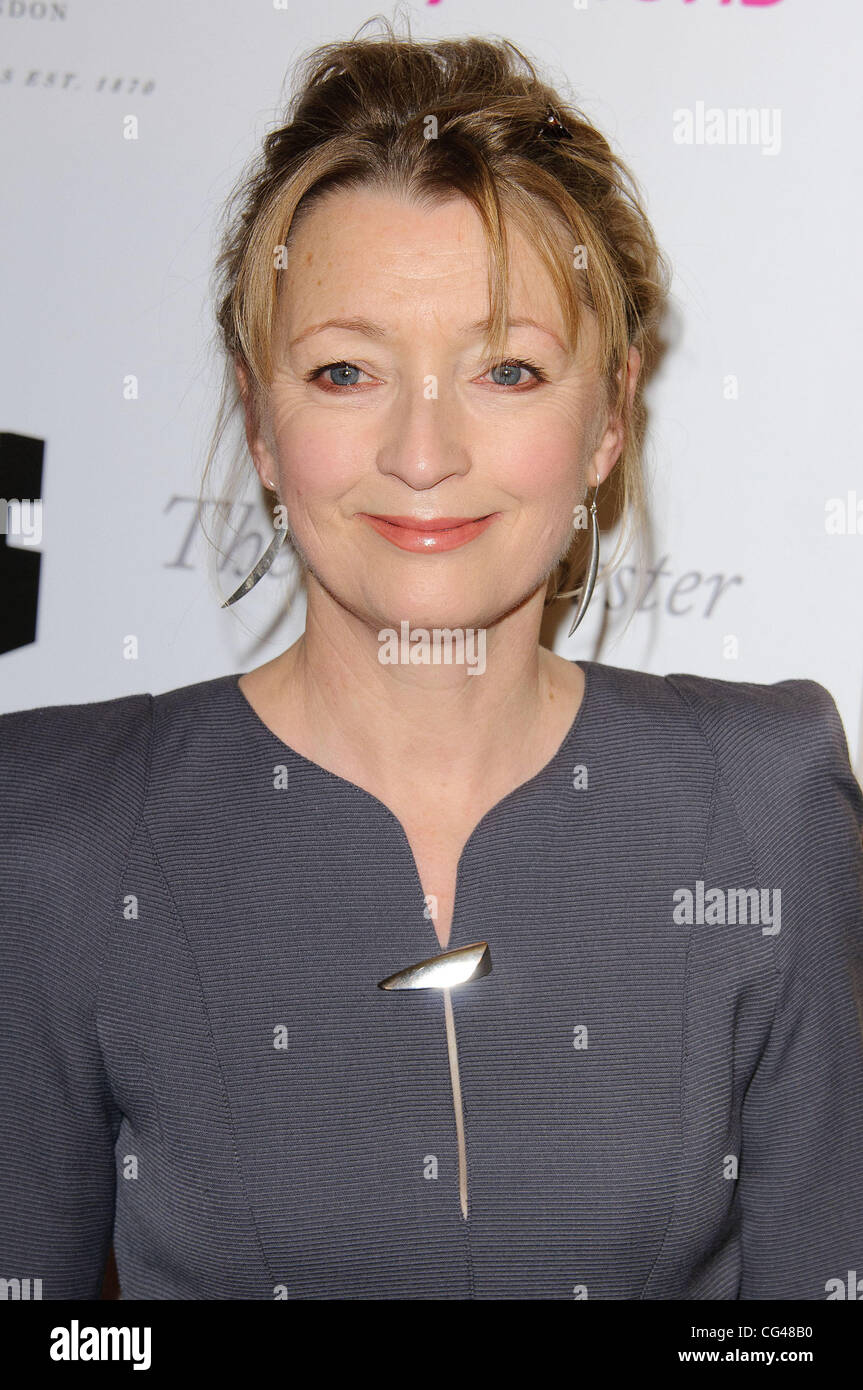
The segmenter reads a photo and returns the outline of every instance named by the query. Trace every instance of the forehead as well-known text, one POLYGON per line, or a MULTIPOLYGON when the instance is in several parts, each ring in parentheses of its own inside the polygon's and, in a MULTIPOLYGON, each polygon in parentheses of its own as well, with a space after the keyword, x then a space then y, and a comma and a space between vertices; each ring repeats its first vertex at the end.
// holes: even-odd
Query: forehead
MULTIPOLYGON (((450 326, 488 314, 489 251, 478 212, 462 194, 430 207, 382 189, 362 188, 331 190, 300 211, 291 230, 280 317, 295 326, 350 311, 379 320, 384 313, 426 316, 450 326)), ((512 218, 506 220, 509 260, 509 317, 532 317, 565 340, 565 316, 550 274, 526 235, 512 218)), ((571 234, 561 227, 562 246, 571 234)))

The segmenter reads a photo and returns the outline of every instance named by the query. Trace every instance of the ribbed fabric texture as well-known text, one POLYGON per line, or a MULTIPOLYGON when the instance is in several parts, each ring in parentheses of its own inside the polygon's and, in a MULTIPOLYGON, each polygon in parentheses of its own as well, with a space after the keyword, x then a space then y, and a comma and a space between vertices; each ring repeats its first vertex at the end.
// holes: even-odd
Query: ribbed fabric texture
POLYGON ((863 803, 833 697, 809 679, 762 685, 679 674, 661 677, 584 660, 586 698, 554 759, 485 814, 462 851, 450 947, 488 941, 492 973, 452 990, 467 1149, 469 1220, 460 1216, 456 1133, 441 993, 379 991, 377 981, 440 950, 404 829, 380 800, 289 749, 260 720, 230 675, 167 691, 0 716, 0 1279, 41 1279, 44 1299, 96 1298, 112 1237, 124 1299, 759 1299, 824 1299, 863 1264, 863 803), (781 929, 771 934, 759 922, 675 922, 676 892, 755 889, 774 906, 781 891, 781 929))

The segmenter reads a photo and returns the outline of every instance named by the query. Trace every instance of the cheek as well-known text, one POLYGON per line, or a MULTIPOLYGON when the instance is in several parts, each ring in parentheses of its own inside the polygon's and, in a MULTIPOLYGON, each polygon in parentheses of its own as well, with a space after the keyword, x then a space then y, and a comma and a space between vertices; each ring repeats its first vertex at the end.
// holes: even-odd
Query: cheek
POLYGON ((503 490, 526 505, 557 507, 563 506, 578 487, 580 471, 578 450, 571 432, 565 436, 557 437, 538 430, 530 439, 513 444, 502 450, 492 467, 492 475, 503 490))
POLYGON ((296 499, 313 506, 316 499, 322 501, 340 497, 354 485, 363 468, 356 458, 356 446, 332 425, 311 425, 297 418, 280 424, 274 434, 279 462, 279 469, 285 501, 296 499))
POLYGON ((514 411, 504 430, 497 433, 493 442, 487 437, 484 445, 492 476, 507 493, 527 506, 534 506, 545 511, 571 507, 579 498, 591 401, 584 391, 572 389, 553 399, 545 399, 529 406, 524 412, 514 411))

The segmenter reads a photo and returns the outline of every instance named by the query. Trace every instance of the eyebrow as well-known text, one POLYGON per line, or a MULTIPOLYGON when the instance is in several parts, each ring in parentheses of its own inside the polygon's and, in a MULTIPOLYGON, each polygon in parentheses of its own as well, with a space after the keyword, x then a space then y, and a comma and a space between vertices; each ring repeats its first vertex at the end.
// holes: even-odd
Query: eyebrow
MULTIPOLYGON (((363 317, 341 318, 335 317, 311 326, 305 329, 291 341, 289 346, 293 347, 305 340, 330 328, 337 328, 358 333, 377 340, 384 339, 389 336, 388 330, 383 326, 363 317)), ((554 332, 530 317, 515 317, 507 320, 506 327, 510 328, 523 327, 532 327, 552 338, 563 351, 565 346, 554 332)), ((485 317, 463 327, 459 332, 460 337, 487 332, 490 326, 490 317, 485 317)))

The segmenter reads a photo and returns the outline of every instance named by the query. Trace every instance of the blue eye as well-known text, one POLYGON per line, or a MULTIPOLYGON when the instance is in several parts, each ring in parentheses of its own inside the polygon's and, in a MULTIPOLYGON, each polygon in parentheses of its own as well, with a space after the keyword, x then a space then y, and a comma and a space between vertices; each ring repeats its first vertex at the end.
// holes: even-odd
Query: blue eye
POLYGON ((312 371, 306 375, 305 380, 310 381, 318 379, 325 373, 336 373, 341 375, 336 377, 330 376, 329 384, 335 387, 344 386, 352 386, 357 384, 356 377, 360 374, 360 369, 352 364, 343 361, 338 363, 328 364, 312 371), (348 379, 351 373, 355 374, 353 379, 348 379))
MULTIPOLYGON (((489 370, 489 374, 500 371, 508 373, 519 373, 522 369, 529 372, 539 381, 548 381, 547 375, 536 364, 524 359, 507 359, 506 361, 496 364, 489 370)), ((504 386, 521 385, 525 383, 510 379, 506 381, 495 380, 494 384, 504 386)))
MULTIPOLYGON (((497 371, 504 371, 504 373, 520 373, 520 371, 530 371, 538 381, 546 381, 546 374, 534 363, 521 359, 515 360, 510 358, 505 361, 498 361, 493 367, 489 367, 489 375, 497 371)), ((513 379, 510 374, 510 381, 495 381, 495 386, 520 386, 524 383, 513 379)))
MULTIPOLYGON (((347 361, 341 361, 323 365, 305 373, 303 379, 307 382, 321 381, 323 389, 336 392, 359 385, 358 377, 364 374, 360 368, 347 361)), ((537 382, 547 382, 548 378, 545 372, 533 362, 525 359, 509 359, 493 365, 487 374, 504 373, 508 379, 504 380, 494 379, 493 385, 505 387, 522 387, 526 384, 518 379, 518 374, 523 370, 529 372, 537 382)))

